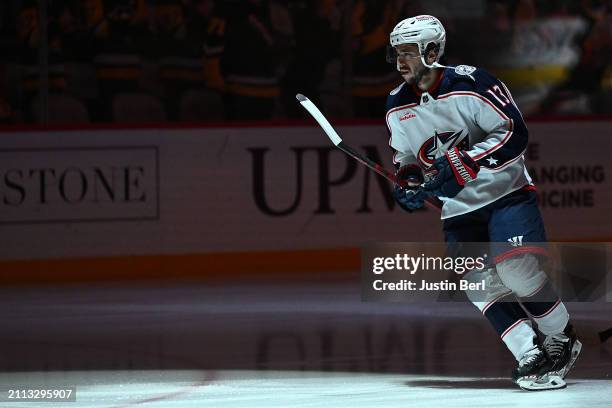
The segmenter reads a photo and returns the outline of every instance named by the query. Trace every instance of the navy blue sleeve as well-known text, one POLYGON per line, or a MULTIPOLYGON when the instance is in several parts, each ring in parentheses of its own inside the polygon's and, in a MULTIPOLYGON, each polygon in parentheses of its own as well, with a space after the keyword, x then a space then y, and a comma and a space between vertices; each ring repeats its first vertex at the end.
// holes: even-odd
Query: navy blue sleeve
POLYGON ((472 74, 475 80, 473 85, 474 91, 480 100, 475 102, 474 108, 476 112, 475 119, 477 124, 489 135, 484 141, 473 146, 468 153, 482 166, 493 169, 499 168, 520 157, 526 149, 528 141, 528 131, 521 113, 515 103, 507 87, 500 80, 483 70, 479 69, 472 74))

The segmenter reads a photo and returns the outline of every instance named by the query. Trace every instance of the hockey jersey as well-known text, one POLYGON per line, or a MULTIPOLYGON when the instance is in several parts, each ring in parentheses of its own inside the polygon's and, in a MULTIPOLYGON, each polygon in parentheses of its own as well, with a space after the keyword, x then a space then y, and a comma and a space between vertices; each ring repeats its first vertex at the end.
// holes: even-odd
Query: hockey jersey
POLYGON ((514 191, 533 183, 524 164, 524 154, 528 140, 528 132, 522 116, 506 86, 499 80, 484 70, 465 65, 444 67, 438 80, 426 91, 421 91, 416 86, 403 83, 388 95, 386 121, 390 136, 389 144, 394 151, 393 160, 396 167, 416 163, 424 170, 430 167, 436 159, 452 148, 458 147, 479 163, 481 169, 476 179, 466 184, 465 188, 452 199, 441 197, 443 204, 441 219, 449 218, 476 210, 514 191))

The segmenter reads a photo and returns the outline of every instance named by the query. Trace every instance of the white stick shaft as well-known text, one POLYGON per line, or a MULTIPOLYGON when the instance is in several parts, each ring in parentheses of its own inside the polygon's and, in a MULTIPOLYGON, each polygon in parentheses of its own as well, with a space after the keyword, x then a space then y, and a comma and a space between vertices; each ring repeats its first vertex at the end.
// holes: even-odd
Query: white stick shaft
POLYGON ((296 97, 300 103, 313 117, 316 120, 327 135, 336 146, 343 141, 334 129, 329 122, 315 104, 311 102, 308 98, 301 94, 297 94, 296 97))

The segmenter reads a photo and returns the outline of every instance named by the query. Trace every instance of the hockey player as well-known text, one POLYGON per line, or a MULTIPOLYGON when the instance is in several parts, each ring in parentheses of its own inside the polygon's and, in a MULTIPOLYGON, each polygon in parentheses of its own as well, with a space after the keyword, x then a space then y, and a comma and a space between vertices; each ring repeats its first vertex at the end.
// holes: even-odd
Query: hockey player
POLYGON ((404 82, 388 96, 386 120, 398 176, 408 181, 413 188, 396 188, 393 195, 401 207, 410 212, 423 206, 425 197, 436 196, 443 202, 442 216, 445 239, 450 248, 466 242, 490 242, 490 250, 495 260, 495 267, 478 273, 483 274, 488 281, 486 298, 468 292, 467 296, 484 314, 518 362, 512 378, 522 388, 531 390, 560 388, 565 386, 563 379, 576 359, 581 347, 571 326, 566 308, 554 292, 538 260, 546 253, 544 225, 537 206, 533 183, 525 167, 523 154, 527 146, 528 132, 521 114, 505 84, 485 71, 468 65, 444 66, 439 63, 445 49, 446 33, 439 20, 430 15, 421 15, 400 21, 390 34, 389 61, 395 64, 404 82), (533 322, 546 340, 540 343, 532 326, 533 322))

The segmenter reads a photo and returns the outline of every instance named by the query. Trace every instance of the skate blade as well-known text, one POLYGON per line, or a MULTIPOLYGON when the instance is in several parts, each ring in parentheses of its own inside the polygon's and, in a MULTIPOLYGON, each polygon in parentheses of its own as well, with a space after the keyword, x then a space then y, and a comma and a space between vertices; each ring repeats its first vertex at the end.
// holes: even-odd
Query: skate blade
POLYGON ((565 368, 564 368, 560 374, 562 378, 565 378, 567 374, 573 366, 579 355, 581 351, 582 345, 580 341, 576 340, 572 348, 571 353, 571 357, 569 362, 565 368))
POLYGON ((566 383, 561 376, 555 375, 546 375, 539 378, 529 377, 525 377, 519 378, 516 382, 519 387, 524 390, 531 391, 551 390, 564 388, 566 387, 566 383))

